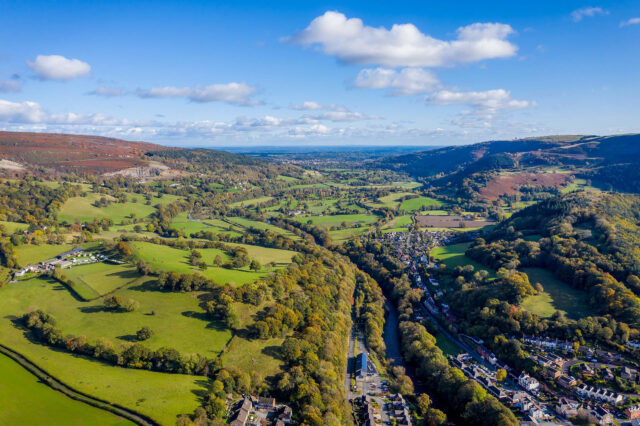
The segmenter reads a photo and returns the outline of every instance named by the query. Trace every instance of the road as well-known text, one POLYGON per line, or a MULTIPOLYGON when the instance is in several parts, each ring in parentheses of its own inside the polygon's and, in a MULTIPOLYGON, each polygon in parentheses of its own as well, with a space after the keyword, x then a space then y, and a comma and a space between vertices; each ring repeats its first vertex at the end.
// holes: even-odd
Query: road
POLYGON ((19 364, 28 371, 40 379, 45 384, 53 389, 61 392, 71 398, 87 404, 113 413, 140 425, 148 426, 157 425, 153 420, 135 412, 106 402, 74 390, 50 375, 39 367, 18 353, 3 345, 0 345, 0 353, 4 354, 19 364))

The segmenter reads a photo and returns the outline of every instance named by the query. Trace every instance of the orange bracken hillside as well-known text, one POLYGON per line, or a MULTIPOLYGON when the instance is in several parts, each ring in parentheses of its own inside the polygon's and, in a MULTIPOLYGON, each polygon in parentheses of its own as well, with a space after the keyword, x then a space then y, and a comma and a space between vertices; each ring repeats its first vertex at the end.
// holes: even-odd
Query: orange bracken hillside
POLYGON ((42 133, 10 132, 0 132, 0 158, 23 163, 57 169, 77 169, 103 173, 143 165, 144 163, 143 153, 169 149, 163 146, 144 142, 134 142, 111 138, 95 136, 42 133))

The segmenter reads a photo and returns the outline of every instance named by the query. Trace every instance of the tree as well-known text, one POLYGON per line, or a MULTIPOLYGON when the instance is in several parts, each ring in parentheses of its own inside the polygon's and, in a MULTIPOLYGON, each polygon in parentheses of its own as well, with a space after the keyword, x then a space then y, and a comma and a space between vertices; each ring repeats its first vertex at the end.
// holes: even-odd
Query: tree
POLYGON ((223 259, 221 255, 219 254, 217 254, 214 259, 214 265, 218 267, 220 267, 223 263, 223 259))
POLYGON ((115 295, 108 297, 104 299, 104 304, 105 308, 112 310, 116 310, 122 307, 123 300, 121 296, 115 295))
POLYGON ((148 327, 144 326, 136 332, 136 336, 137 340, 142 341, 147 340, 152 337, 153 333, 154 334, 152 330, 148 327))
POLYGON ((507 373, 505 369, 504 369, 501 368, 496 371, 496 380, 500 382, 504 381, 506 379, 507 375, 507 373))
POLYGON ((417 401, 418 410, 421 416, 425 416, 427 414, 429 409, 431 405, 431 400, 428 394, 424 393, 423 393, 418 396, 417 401))
POLYGON ((262 266, 258 260, 254 259, 252 259, 250 265, 250 269, 255 271, 259 271, 262 267, 262 266))
POLYGON ((132 299, 128 299, 124 304, 123 306, 126 311, 128 312, 132 312, 138 309, 140 305, 136 300, 132 299))

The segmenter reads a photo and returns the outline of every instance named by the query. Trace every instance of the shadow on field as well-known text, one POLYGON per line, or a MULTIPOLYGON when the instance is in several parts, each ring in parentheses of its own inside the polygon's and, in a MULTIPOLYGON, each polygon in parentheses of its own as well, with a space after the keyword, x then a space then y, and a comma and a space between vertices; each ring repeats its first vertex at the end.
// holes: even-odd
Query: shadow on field
POLYGON ((219 321, 214 321, 210 320, 205 312, 187 311, 180 313, 185 317, 198 319, 203 321, 208 322, 206 329, 212 329, 218 331, 224 331, 228 329, 219 321))
POLYGON ((199 388, 197 389, 192 389, 191 392, 198 397, 198 398, 202 403, 204 400, 208 394, 208 390, 209 382, 208 380, 196 380, 195 383, 199 388))
POLYGON ((261 352, 266 355, 270 356, 275 359, 282 360, 282 356, 281 347, 279 346, 273 345, 271 346, 265 346, 262 350, 261 352))
POLYGON ((117 339, 129 342, 137 342, 138 340, 136 335, 129 334, 127 335, 117 336, 117 339))

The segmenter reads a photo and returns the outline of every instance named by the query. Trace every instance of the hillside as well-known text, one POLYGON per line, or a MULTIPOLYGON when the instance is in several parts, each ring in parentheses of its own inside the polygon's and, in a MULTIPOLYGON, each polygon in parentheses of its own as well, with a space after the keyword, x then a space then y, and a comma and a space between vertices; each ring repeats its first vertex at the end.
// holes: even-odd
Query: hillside
POLYGON ((62 174, 71 173, 129 177, 139 179, 174 178, 197 172, 215 172, 234 174, 245 179, 274 177, 281 173, 295 174, 300 172, 297 167, 285 165, 274 165, 264 160, 243 155, 208 149, 193 149, 168 147, 146 142, 128 141, 113 138, 85 135, 15 132, 0 132, 0 170, 7 174, 20 176, 25 173, 52 174, 62 174))
POLYGON ((143 165, 142 155, 147 152, 154 151, 167 148, 152 143, 127 141, 113 138, 94 136, 42 133, 12 132, 0 132, 0 157, 25 165, 31 165, 59 169, 69 168, 108 172, 143 165))
POLYGON ((406 173, 424 181, 440 195, 470 200, 475 203, 502 202, 536 201, 550 195, 582 189, 589 190, 616 190, 626 192, 638 192, 640 188, 640 135, 595 136, 565 135, 502 141, 489 141, 471 145, 450 147, 384 158, 377 162, 378 167, 406 173))

